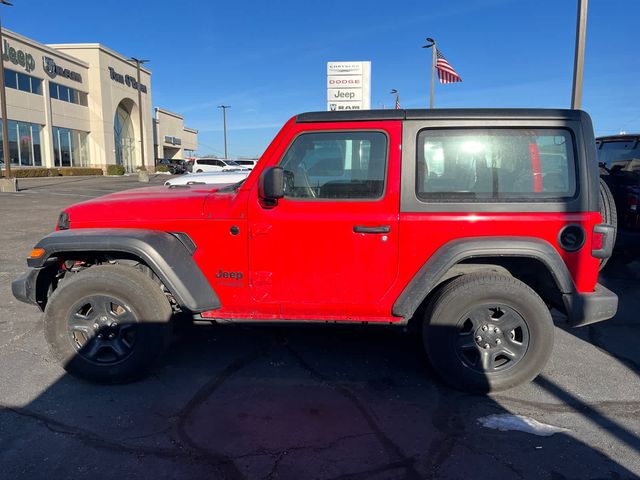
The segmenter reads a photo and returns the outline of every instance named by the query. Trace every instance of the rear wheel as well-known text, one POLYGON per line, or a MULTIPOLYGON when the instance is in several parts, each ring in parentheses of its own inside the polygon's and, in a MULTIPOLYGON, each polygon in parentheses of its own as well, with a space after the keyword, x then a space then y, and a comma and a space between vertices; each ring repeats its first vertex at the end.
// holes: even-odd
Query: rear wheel
POLYGON ((552 351, 554 334, 554 327, 549 310, 539 296, 524 283, 510 276, 486 272, 480 272, 457 277, 441 289, 430 303, 424 323, 423 332, 425 348, 434 368, 446 382, 458 389, 477 392, 487 392, 507 389, 531 380, 538 375, 546 363, 552 351))
MULTIPOLYGON (((614 200, 610 190, 605 182, 600 178, 600 211, 602 218, 602 223, 613 226, 614 230, 614 236, 613 241, 615 246, 615 242, 617 234, 617 212, 614 200)), ((600 259, 600 264, 599 269, 602 270, 605 266, 609 259, 609 258, 600 259)))
POLYGON ((94 266, 65 279, 51 297, 45 310, 45 335, 53 354, 68 372, 85 380, 108 383, 122 383, 140 378, 159 357, 169 342, 171 333, 170 323, 172 312, 169 302, 157 283, 138 269, 121 265, 94 266))

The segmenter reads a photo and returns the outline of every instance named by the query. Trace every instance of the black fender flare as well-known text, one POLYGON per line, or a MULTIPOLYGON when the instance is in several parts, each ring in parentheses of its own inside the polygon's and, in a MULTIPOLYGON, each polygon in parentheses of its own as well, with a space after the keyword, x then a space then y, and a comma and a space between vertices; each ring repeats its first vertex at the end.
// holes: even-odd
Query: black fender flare
POLYGON ((473 237, 451 241, 442 246, 428 259, 403 290, 393 305, 392 312, 394 316, 402 317, 406 320, 410 319, 427 296, 440 282, 451 268, 462 261, 478 257, 523 257, 536 259, 543 263, 550 272, 562 294, 573 294, 575 290, 575 284, 562 258, 550 243, 533 237, 473 237))
POLYGON ((98 228, 94 229, 73 229, 54 232, 40 240, 34 248, 41 248, 46 251, 42 257, 28 259, 28 265, 35 269, 41 269, 60 253, 69 252, 124 252, 138 257, 154 272, 180 305, 195 313, 218 309, 222 306, 219 298, 192 257, 196 247, 188 236, 182 233, 174 234, 156 230, 134 229, 98 228))

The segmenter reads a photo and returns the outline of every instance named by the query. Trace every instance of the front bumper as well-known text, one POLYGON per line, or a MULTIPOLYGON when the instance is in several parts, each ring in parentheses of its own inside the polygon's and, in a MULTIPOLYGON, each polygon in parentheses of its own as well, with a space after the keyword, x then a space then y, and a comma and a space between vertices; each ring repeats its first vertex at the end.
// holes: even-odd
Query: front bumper
POLYGON ((618 306, 618 299, 617 295, 602 285, 598 283, 593 293, 581 293, 575 292, 563 294, 563 301, 570 325, 574 327, 580 327, 612 318, 616 314, 618 306))
POLYGON ((40 306, 37 301, 36 290, 37 292, 37 282, 38 276, 41 271, 41 269, 30 268, 27 272, 21 275, 13 281, 11 285, 13 294, 15 298, 23 302, 40 306))

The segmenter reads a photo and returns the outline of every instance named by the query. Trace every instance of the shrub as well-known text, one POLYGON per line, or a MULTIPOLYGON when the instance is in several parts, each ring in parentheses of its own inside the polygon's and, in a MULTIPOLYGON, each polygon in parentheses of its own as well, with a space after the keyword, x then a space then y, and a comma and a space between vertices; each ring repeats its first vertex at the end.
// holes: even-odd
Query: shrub
POLYGON ((167 165, 161 164, 163 165, 158 165, 156 168, 156 172, 163 172, 165 173, 169 171, 169 169, 167 165))
MULTIPOLYGON (((35 167, 33 168, 12 168, 11 172, 11 176, 17 178, 49 177, 64 176, 78 176, 103 175, 102 168, 76 167, 48 168, 40 167, 35 167)), ((1 174, 4 175, 4 171, 0 170, 1 174)))
MULTIPOLYGON (((15 178, 45 177, 55 176, 58 174, 52 171, 52 169, 39 167, 33 168, 21 168, 23 169, 15 168, 11 168, 11 176, 15 178)), ((4 176, 5 172, 3 169, 2 173, 4 176)))
POLYGON ((107 174, 110 175, 124 175, 125 171, 125 170, 124 166, 120 165, 108 165, 107 168, 107 174))
POLYGON ((64 176, 80 176, 99 175, 103 175, 103 172, 101 168, 76 167, 75 167, 68 167, 64 168, 58 168, 59 175, 64 176))

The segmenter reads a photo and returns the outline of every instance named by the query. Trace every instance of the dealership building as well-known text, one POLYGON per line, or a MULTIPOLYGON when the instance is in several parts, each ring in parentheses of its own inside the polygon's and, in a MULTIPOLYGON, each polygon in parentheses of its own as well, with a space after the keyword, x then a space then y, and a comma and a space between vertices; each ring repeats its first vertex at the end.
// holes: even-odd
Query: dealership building
MULTIPOLYGON (((2 53, 6 88, 9 148, 12 167, 106 167, 113 164, 123 165, 131 173, 141 162, 139 110, 142 110, 142 124, 146 166, 152 166, 157 158, 185 158, 197 150, 197 130, 186 128, 181 115, 160 108, 152 109, 151 71, 141 67, 140 86, 142 101, 138 103, 138 85, 136 64, 120 54, 100 44, 41 44, 16 33, 3 29, 2 53)), ((0 135, 0 149, 4 146, 0 135)))

